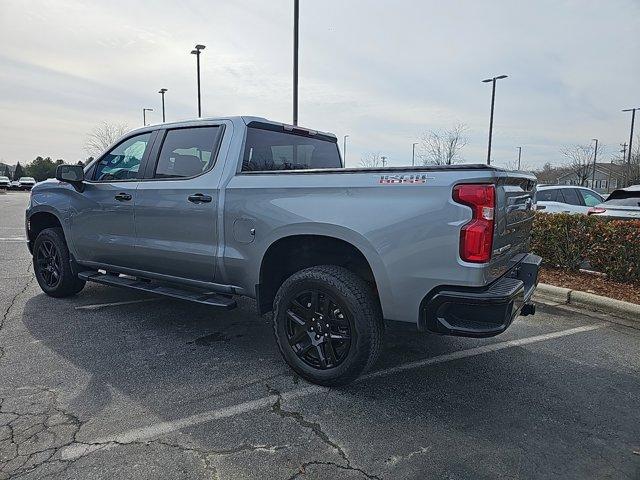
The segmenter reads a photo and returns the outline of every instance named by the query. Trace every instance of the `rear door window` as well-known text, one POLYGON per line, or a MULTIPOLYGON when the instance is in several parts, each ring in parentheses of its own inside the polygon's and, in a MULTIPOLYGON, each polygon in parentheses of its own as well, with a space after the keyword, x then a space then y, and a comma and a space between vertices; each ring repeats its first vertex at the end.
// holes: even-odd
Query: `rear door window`
POLYGON ((248 127, 243 160, 242 171, 264 171, 287 170, 341 168, 342 164, 336 141, 328 139, 316 138, 312 135, 306 135, 248 127))
POLYGON ((539 191, 536 194, 536 201, 540 202, 541 201, 558 201, 557 199, 558 193, 558 189, 547 189, 539 191))
POLYGON ((575 188, 566 188, 561 190, 561 193, 565 200, 558 200, 564 203, 572 205, 582 205, 581 201, 575 188))
POLYGON ((215 153, 222 127, 216 126, 208 127, 184 128, 168 131, 163 142, 154 175, 155 178, 187 178, 196 176, 212 168, 215 163, 215 153))

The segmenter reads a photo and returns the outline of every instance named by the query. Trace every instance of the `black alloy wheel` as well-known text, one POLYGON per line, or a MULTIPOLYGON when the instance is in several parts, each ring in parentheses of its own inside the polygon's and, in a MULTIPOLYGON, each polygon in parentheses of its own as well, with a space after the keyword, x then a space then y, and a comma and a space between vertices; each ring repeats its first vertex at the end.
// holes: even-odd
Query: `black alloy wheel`
POLYGON ((62 265, 60 253, 55 245, 52 241, 47 239, 41 242, 36 253, 36 262, 43 281, 48 288, 55 289, 60 283, 62 275, 62 265))
POLYGON ((314 368, 323 370, 337 367, 344 361, 348 354, 351 343, 351 328, 348 314, 331 294, 319 289, 309 289, 301 292, 288 303, 286 311, 287 316, 286 331, 288 343, 298 357, 306 364, 314 368))

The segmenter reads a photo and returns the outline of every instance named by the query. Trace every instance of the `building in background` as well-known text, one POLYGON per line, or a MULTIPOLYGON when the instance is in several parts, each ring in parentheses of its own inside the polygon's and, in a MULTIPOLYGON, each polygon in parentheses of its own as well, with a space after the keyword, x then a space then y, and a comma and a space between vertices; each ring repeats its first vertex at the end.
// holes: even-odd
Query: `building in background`
POLYGON ((624 186, 625 182, 625 178, 626 166, 614 163, 597 163, 595 173, 594 182, 590 173, 585 182, 580 182, 579 176, 573 171, 568 171, 560 172, 554 183, 562 185, 579 185, 588 187, 600 193, 609 193, 617 188, 624 186))

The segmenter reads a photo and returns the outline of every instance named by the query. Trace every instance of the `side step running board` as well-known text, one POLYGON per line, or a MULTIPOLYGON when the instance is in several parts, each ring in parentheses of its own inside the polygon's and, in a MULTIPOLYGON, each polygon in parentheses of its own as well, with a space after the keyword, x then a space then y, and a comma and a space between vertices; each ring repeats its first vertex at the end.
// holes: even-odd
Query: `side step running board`
POLYGON ((231 309, 236 307, 236 302, 231 298, 214 292, 183 289, 177 286, 170 286, 150 281, 136 279, 131 277, 106 274, 91 270, 79 272, 78 277, 83 280, 95 282, 111 286, 121 287, 184 300, 227 309, 231 309))

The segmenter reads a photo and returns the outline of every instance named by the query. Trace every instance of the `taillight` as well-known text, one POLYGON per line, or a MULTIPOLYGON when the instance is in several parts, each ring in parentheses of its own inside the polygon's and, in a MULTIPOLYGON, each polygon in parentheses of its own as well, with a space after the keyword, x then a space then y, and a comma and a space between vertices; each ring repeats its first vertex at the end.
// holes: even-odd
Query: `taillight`
POLYGON ((605 208, 597 207, 591 207, 587 212, 588 215, 604 213, 606 210, 605 208))
POLYGON ((453 199, 457 202, 471 207, 473 216, 471 221, 461 228, 460 237, 460 256, 464 261, 478 263, 488 262, 491 258, 494 227, 495 195, 495 187, 490 184, 461 184, 455 186, 453 190, 453 199))

